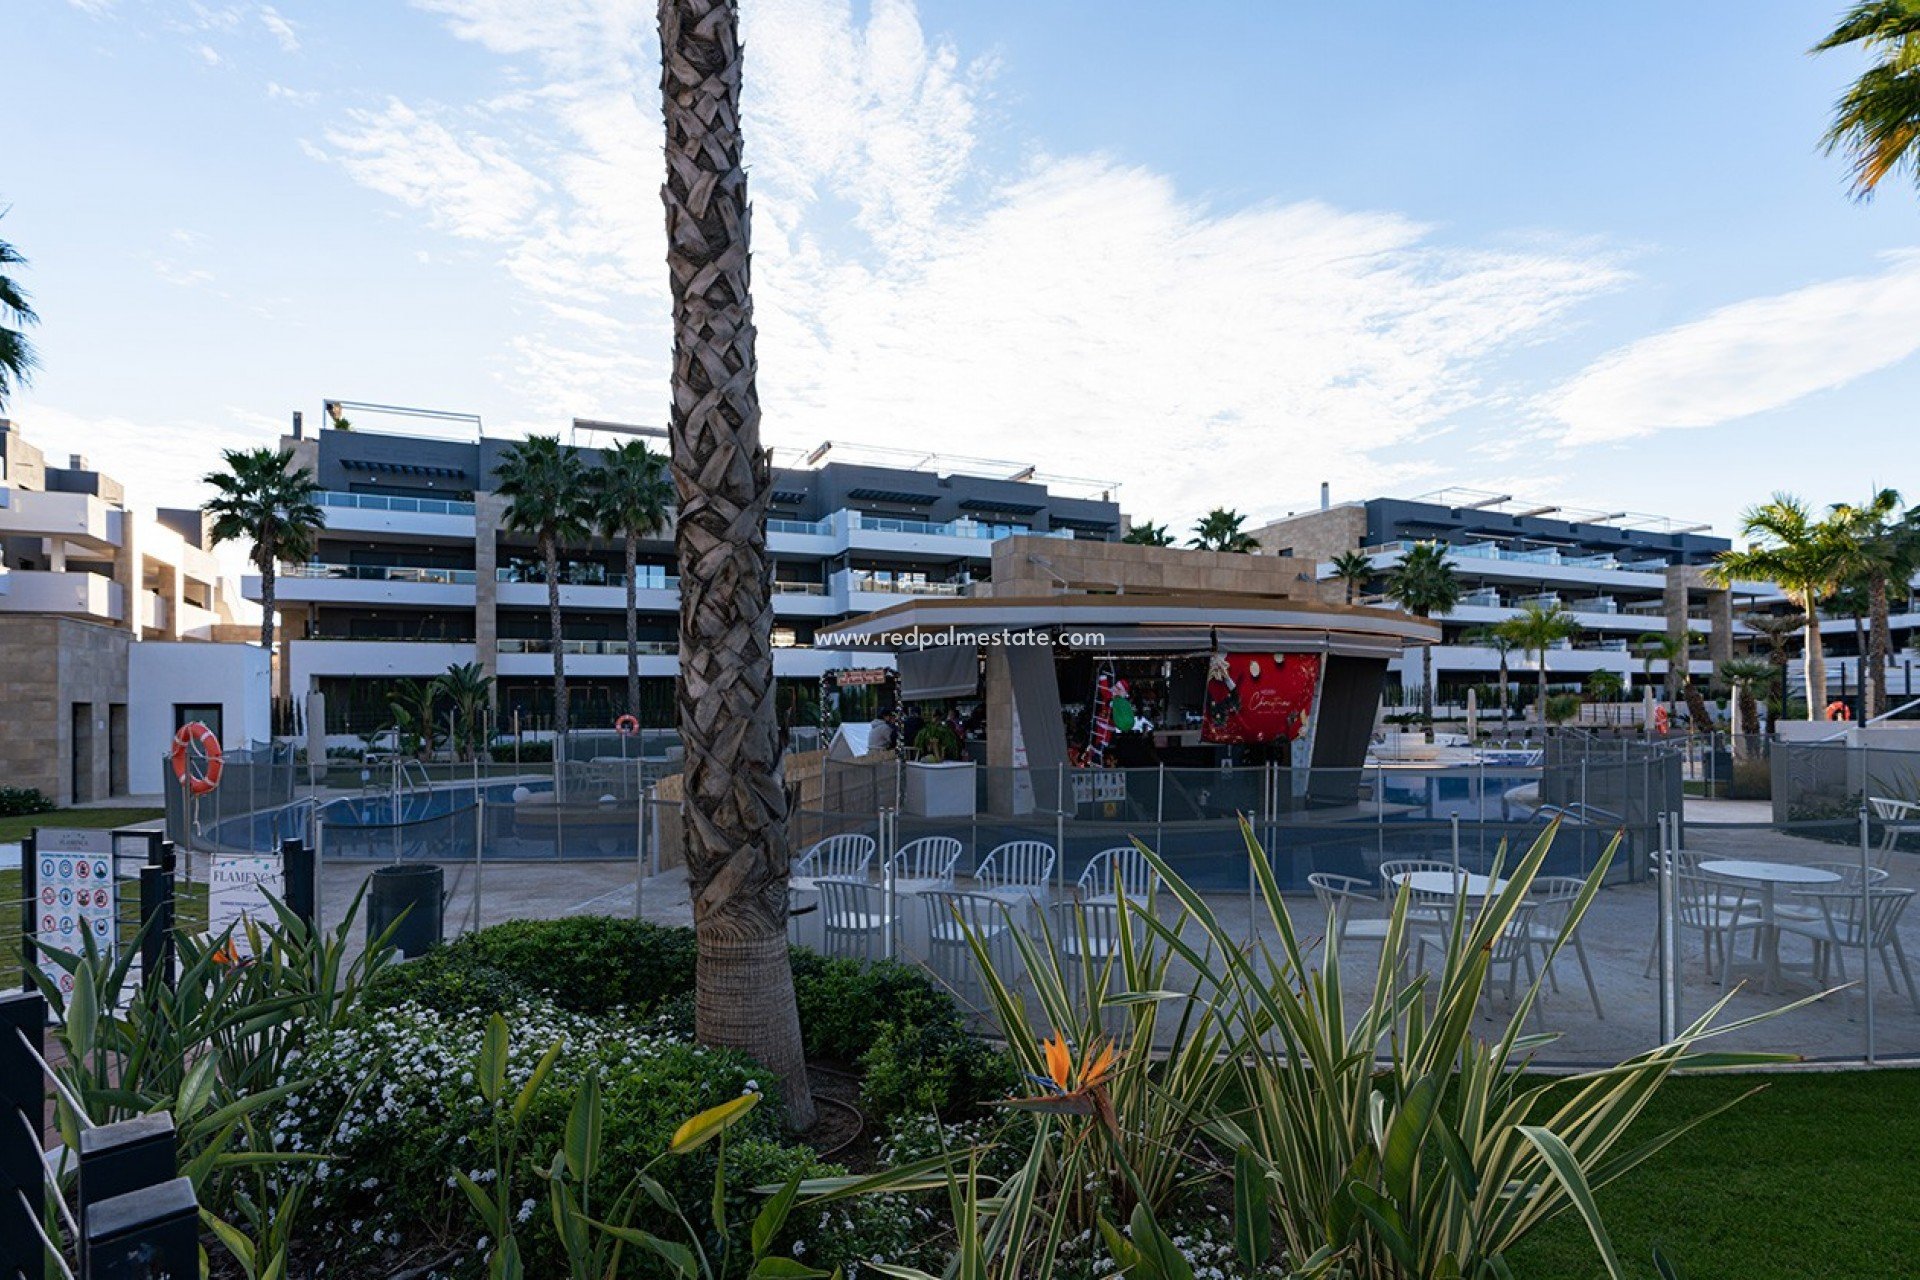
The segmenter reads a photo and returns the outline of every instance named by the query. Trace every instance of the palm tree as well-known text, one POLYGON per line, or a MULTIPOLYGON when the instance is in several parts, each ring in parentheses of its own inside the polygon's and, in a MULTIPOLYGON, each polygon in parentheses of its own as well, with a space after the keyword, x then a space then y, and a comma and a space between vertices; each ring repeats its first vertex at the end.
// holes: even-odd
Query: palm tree
POLYGON ((1679 634, 1664 632, 1646 633, 1637 638, 1633 645, 1642 658, 1643 677, 1650 683, 1653 661, 1663 660, 1665 664, 1664 692, 1671 710, 1682 699, 1687 703, 1691 722, 1701 731, 1711 729, 1713 721, 1710 708, 1692 676, 1691 659, 1694 649, 1704 643, 1705 638, 1698 630, 1689 629, 1679 634))
POLYGON ((6 241, 0 239, 0 408, 4 408, 13 390, 30 383, 31 370, 39 364, 34 348, 24 334, 26 328, 38 322, 38 318, 28 301, 28 293, 2 269, 16 265, 25 265, 27 260, 6 241))
POLYGON ((1775 678, 1769 685, 1769 696, 1776 716, 1784 715, 1786 678, 1790 657, 1787 643, 1804 628, 1805 616, 1798 613, 1783 614, 1750 612, 1742 616, 1742 621, 1751 630, 1761 636, 1768 649, 1768 660, 1775 669, 1775 678))
POLYGON ((478 662, 454 664, 434 680, 434 693, 449 702, 454 709, 460 746, 470 755, 478 752, 487 714, 493 703, 494 678, 486 673, 478 662))
POLYGON ((623 541, 625 573, 625 614, 627 649, 627 713, 638 716, 640 706, 640 687, 637 595, 637 549, 639 541, 667 527, 674 495, 665 457, 650 451, 643 440, 630 440, 603 451, 602 467, 594 474, 591 495, 594 523, 606 537, 623 541))
POLYGON ((534 537, 545 567, 554 689, 554 723, 557 754, 569 730, 568 704, 564 665, 560 554, 566 544, 583 542, 590 535, 585 469, 576 452, 562 445, 558 436, 534 435, 506 450, 497 470, 496 491, 509 501, 503 517, 507 528, 534 537))
POLYGON ((276 574, 278 563, 305 561, 313 555, 317 531, 325 524, 325 513, 316 500, 320 488, 308 467, 293 468, 294 451, 263 446, 248 450, 224 450, 225 470, 202 477, 218 493, 204 508, 214 517, 211 533, 214 544, 248 539, 253 544, 249 559, 261 575, 261 646, 272 653, 276 615, 276 574))
POLYGON ((404 680, 388 694, 388 706, 402 741, 400 750, 424 760, 434 752, 438 720, 437 713, 439 686, 437 680, 404 680))
POLYGON ((1258 540, 1242 528, 1247 518, 1244 514, 1225 508, 1216 508, 1195 523, 1189 545, 1198 549, 1235 553, 1252 553, 1259 548, 1258 540))
POLYGON ((1750 740, 1761 732, 1756 690, 1770 687, 1780 674, 1774 663, 1764 659, 1748 657, 1723 661, 1718 668, 1719 676, 1732 688, 1742 732, 1733 737, 1733 750, 1736 755, 1748 755, 1750 740))
POLYGON ((1887 176, 1904 169, 1920 180, 1920 7, 1911 0, 1862 0, 1851 7, 1832 32, 1814 47, 1814 53, 1855 46, 1877 60, 1849 87, 1835 106, 1834 119, 1824 139, 1827 152, 1844 151, 1848 156, 1854 196, 1867 200, 1887 176))
POLYGON ((1166 525, 1145 522, 1131 525, 1121 540, 1125 544, 1165 547, 1174 545, 1176 540, 1169 532, 1166 525))
POLYGON ((1375 576, 1371 557, 1356 549, 1338 554, 1332 561, 1332 580, 1343 583, 1345 604, 1353 606, 1364 585, 1375 576))
POLYGON ((1536 658, 1537 698, 1544 722, 1548 692, 1547 654, 1556 643, 1570 639, 1581 630, 1581 626, 1569 612, 1559 605, 1545 606, 1530 604, 1522 606, 1520 613, 1506 619, 1498 625, 1516 645, 1536 658))
POLYGON ((1470 630, 1463 637, 1468 643, 1491 649, 1496 652, 1498 659, 1500 713, 1503 730, 1508 723, 1510 716, 1510 655, 1517 646, 1513 638, 1496 624, 1470 630))
MULTIPOLYGON (((1462 590, 1458 579, 1447 560, 1445 548, 1435 543, 1418 543, 1404 551, 1401 558, 1387 574, 1386 595, 1407 612, 1423 619, 1451 611, 1458 603, 1462 590)), ((1422 645, 1422 709, 1430 741, 1432 731, 1433 705, 1432 646, 1422 645)))
POLYGON ((1836 504, 1829 515, 1841 530, 1846 579, 1865 590, 1868 625, 1867 643, 1858 649, 1862 663, 1866 717, 1870 719, 1887 711, 1886 668, 1891 656, 1889 586, 1897 581, 1904 591, 1920 564, 1920 529, 1912 513, 1901 512, 1901 495, 1891 488, 1878 490, 1862 505, 1836 504))
POLYGON ((1870 592, 1864 578, 1850 577, 1825 598, 1824 605, 1829 616, 1849 618, 1853 625, 1858 677, 1861 682, 1862 697, 1859 705, 1869 719, 1876 713, 1866 705, 1868 700, 1864 694, 1867 673, 1869 644, 1867 620, 1871 611, 1870 592))
POLYGON ((1736 580, 1774 581, 1803 614, 1805 688, 1808 720, 1822 719, 1826 702, 1824 656, 1817 613, 1820 600, 1836 588, 1844 571, 1846 554, 1842 536, 1831 523, 1815 519, 1805 504, 1790 494, 1778 493, 1768 502, 1743 513, 1742 535, 1759 540, 1743 551, 1722 552, 1707 570, 1707 576, 1718 585, 1729 586, 1736 580))
POLYGON ((786 797, 780 773, 771 644, 770 570, 765 533, 772 478, 761 439, 750 287, 749 212, 740 123, 741 60, 737 0, 659 0, 666 149, 665 208, 674 333, 670 418, 671 461, 680 502, 675 541, 681 578, 679 724, 684 750, 685 853, 697 944, 696 1034, 703 1043, 742 1049, 780 1079, 789 1124, 804 1129, 814 1121, 786 940, 790 860, 786 797))
POLYGON ((1616 704, 1625 687, 1624 678, 1617 672, 1606 669, 1599 669, 1590 673, 1585 684, 1585 694, 1591 702, 1604 702, 1608 704, 1608 719, 1610 723, 1617 721, 1618 709, 1616 704))

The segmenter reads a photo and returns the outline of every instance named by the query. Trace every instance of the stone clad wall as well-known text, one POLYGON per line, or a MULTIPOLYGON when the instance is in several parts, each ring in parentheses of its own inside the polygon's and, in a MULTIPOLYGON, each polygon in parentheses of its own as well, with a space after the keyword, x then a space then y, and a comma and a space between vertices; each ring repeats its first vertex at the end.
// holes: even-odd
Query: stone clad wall
POLYGON ((119 628, 55 616, 0 617, 0 705, 6 709, 6 731, 0 734, 0 785, 35 787, 62 806, 73 803, 73 706, 82 702, 90 707, 92 749, 82 767, 94 800, 111 795, 114 728, 111 707, 128 703, 128 634, 119 628))
POLYGON ((1063 592, 1192 593, 1237 593, 1313 601, 1320 598, 1311 578, 1316 566, 1312 561, 1277 556, 1203 551, 1106 542, 1019 536, 1000 539, 993 546, 991 596, 1046 596, 1063 592))

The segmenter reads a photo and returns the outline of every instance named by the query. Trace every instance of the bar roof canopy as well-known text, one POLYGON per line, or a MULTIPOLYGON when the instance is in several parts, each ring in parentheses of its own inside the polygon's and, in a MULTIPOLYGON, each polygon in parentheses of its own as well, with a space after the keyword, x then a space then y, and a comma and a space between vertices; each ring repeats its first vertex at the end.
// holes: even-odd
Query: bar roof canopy
POLYGON ((1171 655, 1202 654, 1215 651, 1316 652, 1391 659, 1404 649, 1440 643, 1440 625, 1396 611, 1229 594, 1118 594, 912 599, 823 629, 815 636, 815 647, 905 652, 945 645, 980 647, 1047 643, 1070 652, 1171 655))

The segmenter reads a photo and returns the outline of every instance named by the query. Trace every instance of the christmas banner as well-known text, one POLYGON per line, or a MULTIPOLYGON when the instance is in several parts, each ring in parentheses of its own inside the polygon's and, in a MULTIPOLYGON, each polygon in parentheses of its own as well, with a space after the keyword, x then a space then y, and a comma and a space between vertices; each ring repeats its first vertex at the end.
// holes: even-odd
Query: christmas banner
POLYGON ((1202 731, 1202 741, 1227 744, 1290 742, 1302 736, 1315 709, 1314 700, 1318 684, 1320 656, 1312 654, 1231 653, 1213 655, 1209 666, 1202 731))

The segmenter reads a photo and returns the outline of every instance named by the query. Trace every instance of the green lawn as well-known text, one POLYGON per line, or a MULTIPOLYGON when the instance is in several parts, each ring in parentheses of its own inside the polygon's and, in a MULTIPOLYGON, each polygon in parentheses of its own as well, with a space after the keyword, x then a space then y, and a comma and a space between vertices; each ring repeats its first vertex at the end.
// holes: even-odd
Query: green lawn
MULTIPOLYGON (((1651 1133, 1762 1084, 1763 1091, 1695 1131, 1600 1196, 1603 1212, 1624 1265, 1637 1277, 1655 1277, 1650 1251, 1657 1244, 1686 1280, 1826 1280, 1920 1276, 1920 1215, 1913 1212, 1920 1179, 1920 1070, 1696 1078, 1672 1080, 1641 1121, 1651 1133)), ((1576 1218, 1559 1219, 1509 1256, 1515 1275, 1525 1280, 1605 1280, 1590 1238, 1576 1218)))
POLYGON ((164 809, 148 807, 135 808, 83 808, 60 810, 47 813, 0 818, 0 843, 18 842, 38 827, 58 828, 108 829, 163 819, 164 809))

